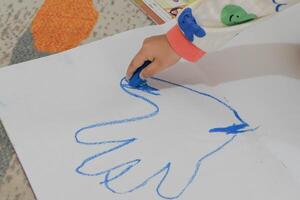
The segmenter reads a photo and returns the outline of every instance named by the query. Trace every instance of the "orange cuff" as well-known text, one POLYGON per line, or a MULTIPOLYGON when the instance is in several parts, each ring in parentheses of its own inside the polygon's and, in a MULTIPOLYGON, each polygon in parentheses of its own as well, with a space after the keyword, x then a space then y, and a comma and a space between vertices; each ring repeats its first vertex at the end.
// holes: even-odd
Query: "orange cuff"
POLYGON ((175 26, 167 32, 167 38, 171 46, 178 55, 187 60, 191 62, 195 62, 199 60, 200 58, 206 54, 206 52, 197 47, 192 43, 186 39, 186 38, 181 31, 178 25, 175 26))

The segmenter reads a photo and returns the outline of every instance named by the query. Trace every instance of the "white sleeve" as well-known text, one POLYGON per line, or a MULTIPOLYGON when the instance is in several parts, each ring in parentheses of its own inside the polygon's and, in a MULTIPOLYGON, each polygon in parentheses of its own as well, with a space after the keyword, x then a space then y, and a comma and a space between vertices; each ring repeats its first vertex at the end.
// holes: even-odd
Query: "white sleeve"
POLYGON ((228 41, 232 39, 243 30, 257 21, 262 19, 295 4, 300 2, 300 0, 220 0, 199 0, 183 10, 177 19, 178 25, 168 32, 167 36, 171 45, 178 54, 184 58, 191 61, 196 61, 198 58, 192 56, 202 56, 206 53, 215 51, 225 45, 228 41), (189 51, 187 41, 191 43, 191 51, 189 51), (197 48, 201 53, 196 53, 197 48), (182 34, 186 38, 180 38, 182 34), (182 33, 175 33, 179 31, 182 33), (182 50, 180 43, 182 43, 182 50))

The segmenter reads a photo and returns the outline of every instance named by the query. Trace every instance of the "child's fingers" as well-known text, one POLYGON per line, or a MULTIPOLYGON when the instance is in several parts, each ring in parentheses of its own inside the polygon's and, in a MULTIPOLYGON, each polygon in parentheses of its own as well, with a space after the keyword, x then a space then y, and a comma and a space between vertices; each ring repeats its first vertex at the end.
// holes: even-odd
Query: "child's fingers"
POLYGON ((126 79, 129 80, 134 72, 135 72, 137 68, 141 66, 147 59, 147 56, 145 56, 143 49, 141 49, 132 60, 127 69, 126 75, 126 79))
POLYGON ((142 79, 146 79, 153 76, 154 75, 158 73, 163 70, 163 68, 160 62, 159 62, 155 60, 153 62, 142 71, 140 75, 142 79))

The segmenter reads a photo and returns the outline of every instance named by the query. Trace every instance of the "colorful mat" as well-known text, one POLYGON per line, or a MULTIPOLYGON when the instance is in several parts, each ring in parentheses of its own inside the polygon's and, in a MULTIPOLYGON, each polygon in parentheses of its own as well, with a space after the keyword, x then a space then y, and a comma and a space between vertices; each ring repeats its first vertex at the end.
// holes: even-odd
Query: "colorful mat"
POLYGON ((25 61, 56 53, 76 47, 76 46, 100 39, 109 35, 150 24, 153 23, 128 0, 123 1, 109 0, 40 0, 36 1, 26 0, 13 0, 11 1, 0 1, 0 67, 25 61))

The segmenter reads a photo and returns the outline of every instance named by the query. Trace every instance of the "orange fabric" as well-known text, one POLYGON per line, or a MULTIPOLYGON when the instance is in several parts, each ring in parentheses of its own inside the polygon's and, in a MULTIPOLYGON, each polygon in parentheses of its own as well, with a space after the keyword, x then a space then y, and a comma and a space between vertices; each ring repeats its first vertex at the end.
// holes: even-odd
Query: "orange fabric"
POLYGON ((45 0, 45 2, 37 13, 32 23, 31 30, 33 37, 34 41, 34 45, 37 50, 41 52, 45 52, 54 53, 59 52, 78 46, 81 41, 88 37, 93 28, 97 21, 99 13, 94 8, 92 0, 45 0))
POLYGON ((175 51, 178 55, 187 60, 191 62, 195 62, 199 60, 200 58, 206 54, 207 53, 194 45, 194 44, 187 40, 181 31, 178 25, 177 25, 172 28, 172 29, 168 31, 167 36, 169 42, 171 46, 175 51))

